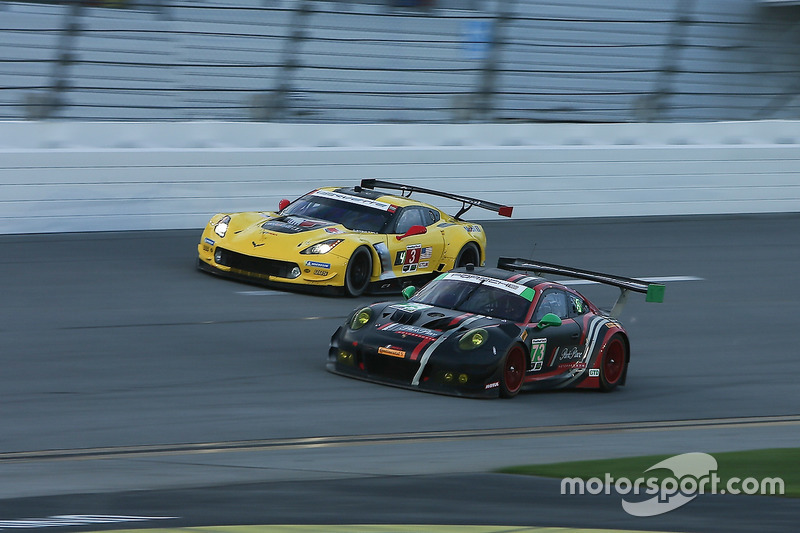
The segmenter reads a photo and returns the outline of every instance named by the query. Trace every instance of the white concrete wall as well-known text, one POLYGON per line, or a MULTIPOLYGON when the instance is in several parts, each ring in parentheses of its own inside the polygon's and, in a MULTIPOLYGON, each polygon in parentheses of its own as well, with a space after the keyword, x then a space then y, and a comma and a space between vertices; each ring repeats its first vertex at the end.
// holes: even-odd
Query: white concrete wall
MULTIPOLYGON (((282 197, 291 199, 318 186, 357 184, 362 178, 375 177, 470 195, 515 206, 514 218, 542 218, 788 212, 800 212, 800 121, 682 124, 614 124, 592 125, 559 124, 363 125, 304 125, 257 123, 124 123, 0 122, 0 234, 201 228, 211 214, 221 212, 274 209, 282 197)), ((496 218, 496 214, 474 208, 466 218, 477 220, 496 218)), ((456 203, 430 198, 431 203, 454 210, 456 203)))

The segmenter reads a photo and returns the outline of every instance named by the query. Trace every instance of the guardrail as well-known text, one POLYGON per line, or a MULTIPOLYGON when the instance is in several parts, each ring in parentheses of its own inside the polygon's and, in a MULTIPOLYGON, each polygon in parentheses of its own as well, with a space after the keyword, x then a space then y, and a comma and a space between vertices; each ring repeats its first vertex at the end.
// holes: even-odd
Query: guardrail
MULTIPOLYGON (((130 123, 0 122, 0 234, 201 228, 215 212, 275 209, 281 198, 293 198, 321 185, 355 185, 363 178, 379 178, 461 193, 514 207, 514 218, 557 218, 740 213, 800 212, 800 122, 788 121, 687 124, 516 124, 400 125, 229 123, 130 123)), ((476 220, 494 217, 479 210, 468 214, 476 220)), ((431 202, 443 208, 458 207, 438 198, 431 202)))

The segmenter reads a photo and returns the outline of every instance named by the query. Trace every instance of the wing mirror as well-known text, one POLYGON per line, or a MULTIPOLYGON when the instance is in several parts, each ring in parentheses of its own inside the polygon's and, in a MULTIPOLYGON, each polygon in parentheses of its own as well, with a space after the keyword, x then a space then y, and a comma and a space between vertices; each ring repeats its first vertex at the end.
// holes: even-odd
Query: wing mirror
POLYGON ((402 235, 397 235, 397 240, 401 240, 406 237, 424 234, 428 233, 427 232, 427 227, 420 225, 413 225, 402 235))
POLYGON ((290 200, 286 199, 281 199, 278 205, 278 210, 281 211, 284 209, 291 203, 290 200))
POLYGON ((562 322, 561 318, 557 315, 553 313, 546 313, 540 320, 537 325, 537 329, 543 329, 547 327, 554 326, 561 326, 562 322))
POLYGON ((405 300, 409 300, 415 293, 417 289, 416 288, 416 287, 412 285, 406 287, 401 291, 403 296, 405 300))

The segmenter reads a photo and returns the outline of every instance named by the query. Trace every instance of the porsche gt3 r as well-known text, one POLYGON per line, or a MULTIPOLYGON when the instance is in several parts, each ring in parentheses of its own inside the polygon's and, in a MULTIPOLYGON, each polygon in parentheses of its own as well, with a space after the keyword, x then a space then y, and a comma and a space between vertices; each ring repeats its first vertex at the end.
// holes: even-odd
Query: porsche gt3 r
POLYGON ((327 366, 331 372, 370 381, 431 392, 474 397, 513 397, 523 389, 592 388, 609 391, 625 383, 630 355, 629 336, 617 318, 629 291, 647 293, 647 301, 663 302, 664 286, 638 280, 522 259, 501 258, 497 268, 461 268, 442 274, 418 291, 410 287, 403 291, 408 301, 378 303, 355 309, 331 337, 327 366), (617 286, 621 295, 611 312, 604 312, 577 291, 566 285, 539 277, 543 273, 552 273, 617 286))
POLYGON ((362 181, 360 186, 347 188, 326 187, 314 190, 294 201, 282 200, 278 212, 219 213, 213 216, 205 228, 198 246, 198 268, 207 272, 262 284, 340 292, 353 296, 368 292, 399 290, 412 281, 428 281, 440 273, 468 264, 481 265, 485 262, 486 238, 481 225, 463 221, 460 217, 473 206, 494 211, 504 216, 511 216, 511 207, 464 196, 417 187, 370 179, 362 181), (430 194, 462 202, 461 210, 453 217, 431 205, 409 198, 412 193, 430 194), (400 195, 377 192, 376 187, 399 190, 400 195))

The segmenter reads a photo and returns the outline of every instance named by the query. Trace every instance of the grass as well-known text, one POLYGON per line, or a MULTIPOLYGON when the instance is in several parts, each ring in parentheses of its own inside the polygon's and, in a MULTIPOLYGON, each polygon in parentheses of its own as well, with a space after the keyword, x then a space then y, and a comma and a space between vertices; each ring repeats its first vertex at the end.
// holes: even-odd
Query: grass
MULTIPOLYGON (((800 497, 800 448, 779 448, 737 452, 730 452, 709 454, 716 459, 718 466, 716 474, 720 479, 720 487, 726 487, 730 478, 753 478, 760 481, 766 478, 781 478, 784 483, 784 496, 796 498, 800 497)), ((673 456, 667 455, 653 455, 603 460, 583 461, 517 466, 502 469, 498 472, 516 474, 560 478, 580 478, 585 480, 591 478, 605 479, 605 474, 609 473, 614 479, 627 478, 631 480, 644 477, 656 477, 660 480, 673 476, 672 470, 658 469, 645 473, 646 470, 659 462, 673 456)))

